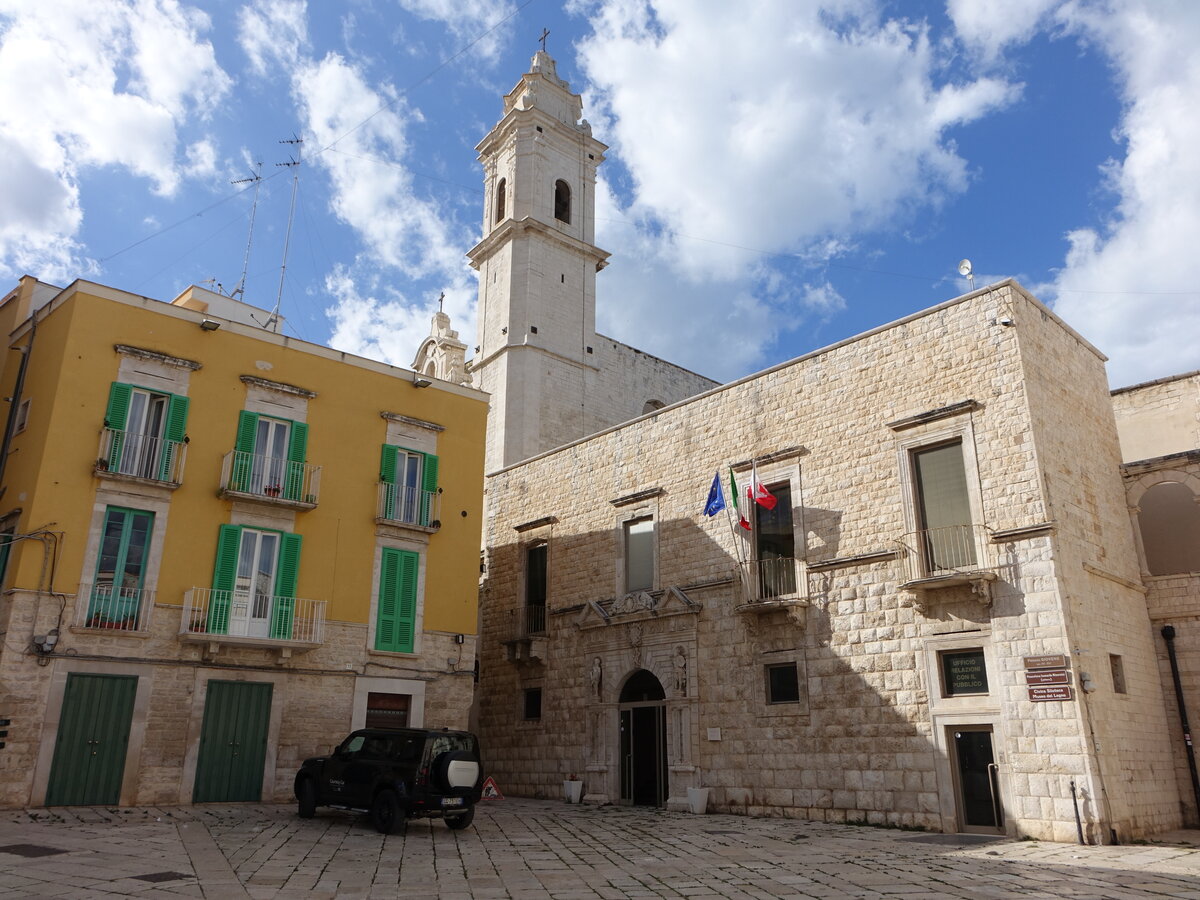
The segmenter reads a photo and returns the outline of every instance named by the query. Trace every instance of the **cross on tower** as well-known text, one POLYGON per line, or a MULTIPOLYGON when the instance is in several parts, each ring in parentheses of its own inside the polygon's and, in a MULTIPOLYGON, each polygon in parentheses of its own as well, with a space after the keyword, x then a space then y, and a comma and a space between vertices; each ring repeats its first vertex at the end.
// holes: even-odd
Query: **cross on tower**
POLYGON ((546 52, 546 39, 549 33, 548 29, 544 28, 542 33, 539 38, 541 44, 541 48, 542 52, 546 52))
POLYGON ((442 291, 439 296, 439 312, 443 312, 443 306, 445 295, 442 291))

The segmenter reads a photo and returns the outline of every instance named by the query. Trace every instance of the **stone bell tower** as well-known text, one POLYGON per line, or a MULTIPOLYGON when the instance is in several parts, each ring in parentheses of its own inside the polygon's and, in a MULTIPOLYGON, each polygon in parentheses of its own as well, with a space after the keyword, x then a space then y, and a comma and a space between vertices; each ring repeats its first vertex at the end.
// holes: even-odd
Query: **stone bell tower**
POLYGON ((595 326, 595 276, 610 255, 594 245, 595 176, 606 146, 592 137, 590 124, 581 118, 582 101, 557 74, 554 59, 540 50, 514 89, 504 97, 502 118, 476 148, 484 168, 485 188, 483 239, 467 254, 471 264, 479 272, 478 343, 471 367, 474 385, 492 394, 485 467, 490 472, 592 432, 597 427, 588 412, 588 391, 598 372, 595 326))

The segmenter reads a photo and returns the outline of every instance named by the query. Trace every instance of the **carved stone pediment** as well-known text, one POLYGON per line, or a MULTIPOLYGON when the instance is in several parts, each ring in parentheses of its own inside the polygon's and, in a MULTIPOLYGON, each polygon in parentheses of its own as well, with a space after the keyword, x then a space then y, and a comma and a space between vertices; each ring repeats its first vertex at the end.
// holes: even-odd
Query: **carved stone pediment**
POLYGON ((580 628, 589 628, 656 617, 698 613, 702 607, 701 603, 691 598, 680 587, 670 586, 663 590, 654 592, 636 591, 622 596, 601 601, 590 601, 585 604, 575 624, 580 628))

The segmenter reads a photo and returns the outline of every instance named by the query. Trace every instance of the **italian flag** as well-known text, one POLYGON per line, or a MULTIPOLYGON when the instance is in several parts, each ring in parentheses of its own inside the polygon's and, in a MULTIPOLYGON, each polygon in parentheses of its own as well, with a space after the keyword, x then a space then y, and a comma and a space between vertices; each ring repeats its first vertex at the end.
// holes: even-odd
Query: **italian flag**
POLYGON ((751 529, 750 523, 743 512, 738 500, 738 496, 739 492, 732 467, 730 469, 730 493, 732 498, 734 511, 739 519, 738 524, 743 528, 747 530, 751 529))

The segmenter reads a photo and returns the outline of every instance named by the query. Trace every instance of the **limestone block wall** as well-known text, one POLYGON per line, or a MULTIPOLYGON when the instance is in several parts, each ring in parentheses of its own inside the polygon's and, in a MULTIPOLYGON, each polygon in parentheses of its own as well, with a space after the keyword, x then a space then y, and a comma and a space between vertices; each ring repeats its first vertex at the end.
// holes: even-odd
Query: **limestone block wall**
POLYGON ((1122 459, 1127 462, 1153 458, 1200 448, 1200 372, 1192 372, 1114 390, 1111 397, 1120 436, 1122 459))
MULTIPOLYGON (((1070 781, 1087 788, 1082 807, 1093 840, 1111 823, 1134 837, 1171 823, 1171 793, 1149 783, 1160 774, 1150 743, 1162 735, 1153 689, 1135 672, 1139 721, 1133 728, 1115 727, 1104 740, 1128 744, 1097 773, 1089 724, 1109 712, 1105 707, 1086 720, 1079 701, 1031 703, 1025 682, 1024 656, 1074 653, 1072 605, 1112 604, 1084 634, 1089 645, 1136 620, 1130 586, 1103 576, 1103 594, 1082 566, 1105 546, 1116 578, 1129 569, 1130 537, 1115 527, 1121 507, 1102 475, 1054 494, 1068 467, 1089 453, 1116 478, 1115 433, 1098 411, 1108 401, 1098 357, 1013 283, 1003 283, 494 474, 488 478, 487 571, 481 596, 481 730, 491 769, 510 793, 557 796, 563 774, 583 771, 588 794, 613 800, 621 795, 617 717, 621 685, 636 668, 649 668, 666 688, 669 796, 676 803, 687 786, 708 785, 715 809, 951 829, 958 819, 951 756, 957 726, 991 728, 1009 832, 1065 841, 1075 838, 1070 781), (975 517, 989 536, 980 549, 996 576, 989 606, 966 585, 919 595, 900 588, 909 578, 904 536, 914 527, 908 449, 951 438, 963 441, 975 517), (764 481, 791 484, 794 531, 809 560, 807 607, 746 613, 736 570, 747 548, 724 520, 699 515, 713 472, 740 460, 776 456, 759 467, 764 481), (625 608, 601 622, 594 607, 621 597, 622 523, 634 514, 656 521, 656 609, 625 608), (523 601, 523 559, 530 542, 546 540, 549 550, 549 637, 532 648, 511 641, 512 614, 523 601), (981 697, 944 697, 937 664, 941 651, 977 647, 986 653, 990 690, 981 697), (764 666, 795 661, 803 698, 795 706, 766 703, 764 666), (542 690, 542 716, 529 722, 521 718, 523 690, 542 690), (1101 523, 1058 525, 1050 509, 1075 519, 1093 508, 1101 523), (1036 318, 1048 334, 1017 338, 1024 320, 1036 318), (1080 411, 1078 430, 1038 443, 1080 411), (672 586, 694 601, 685 613, 670 607, 672 586), (1073 394, 1050 391, 1055 376, 1079 382, 1073 394), (1128 762, 1145 751, 1149 773, 1128 762), (597 659, 602 676, 597 686, 589 676, 597 659), (1016 329, 999 324, 1002 314, 1016 318, 1016 329), (676 678, 675 659, 682 659, 686 677, 676 678)), ((1138 666, 1146 652, 1136 634, 1121 647, 1138 666)))

